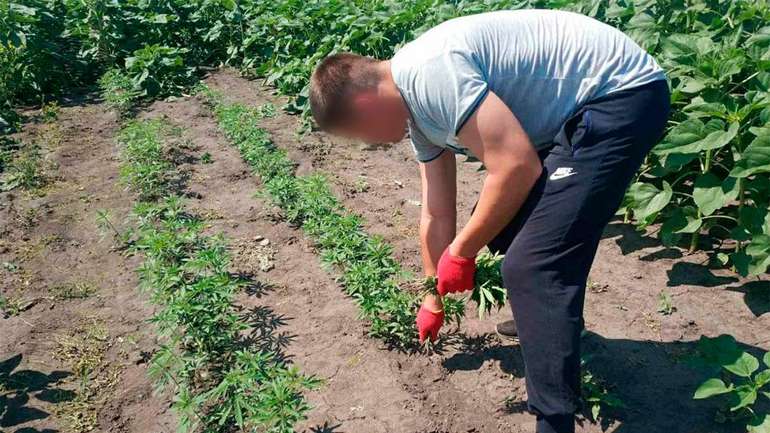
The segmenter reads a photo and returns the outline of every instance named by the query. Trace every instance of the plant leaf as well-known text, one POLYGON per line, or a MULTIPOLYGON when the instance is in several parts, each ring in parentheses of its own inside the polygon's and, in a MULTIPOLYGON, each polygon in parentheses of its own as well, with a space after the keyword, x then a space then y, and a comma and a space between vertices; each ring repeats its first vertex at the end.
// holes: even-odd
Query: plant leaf
POLYGON ((723 181, 711 172, 701 175, 696 179, 693 190, 693 198, 699 209, 703 215, 710 215, 717 210, 725 206, 729 200, 734 199, 738 192, 736 187, 736 178, 729 177, 723 181))
POLYGON ((744 351, 734 362, 722 365, 727 370, 741 377, 750 377, 759 367, 759 362, 756 357, 744 351))
POLYGON ((766 369, 756 374, 754 380, 756 384, 757 388, 760 388, 769 383, 770 383, 770 369, 766 369))
POLYGON ((697 389, 694 394, 693 399, 703 399, 718 395, 727 393, 733 391, 732 384, 728 387, 721 379, 717 378, 710 378, 702 383, 697 389))
POLYGON ((634 210, 634 216, 639 219, 642 220, 662 210, 671 200, 673 192, 667 181, 662 181, 663 189, 660 190, 652 184, 639 182, 632 184, 628 191, 628 195, 631 199, 630 207, 634 210))
POLYGON ((748 385, 743 385, 738 387, 734 390, 732 406, 730 408, 731 411, 735 411, 742 408, 747 407, 751 405, 756 401, 757 395, 757 391, 748 385))
POLYGON ((770 128, 761 128, 768 131, 768 134, 763 133, 759 135, 748 145, 731 171, 730 176, 738 178, 744 178, 760 172, 770 172, 770 128))

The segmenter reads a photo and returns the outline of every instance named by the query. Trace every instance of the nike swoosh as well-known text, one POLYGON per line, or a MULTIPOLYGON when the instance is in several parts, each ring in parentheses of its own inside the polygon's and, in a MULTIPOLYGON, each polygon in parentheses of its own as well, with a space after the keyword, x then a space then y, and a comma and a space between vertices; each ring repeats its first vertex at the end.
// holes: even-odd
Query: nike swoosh
POLYGON ((557 180, 571 176, 577 174, 577 172, 571 172, 569 173, 560 174, 554 173, 548 178, 551 180, 557 180))

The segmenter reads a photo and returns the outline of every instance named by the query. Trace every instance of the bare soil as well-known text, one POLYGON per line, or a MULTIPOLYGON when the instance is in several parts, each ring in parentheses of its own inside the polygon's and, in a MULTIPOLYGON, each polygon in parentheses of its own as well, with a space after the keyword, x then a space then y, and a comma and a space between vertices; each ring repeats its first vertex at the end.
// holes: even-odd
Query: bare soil
MULTIPOLYGON (((485 320, 469 318, 437 354, 400 353, 367 336, 365 324, 357 319, 357 308, 325 269, 302 231, 282 222, 279 211, 257 195, 260 184, 220 132, 208 109, 192 96, 154 103, 141 112, 139 117, 162 117, 180 127, 191 157, 180 167, 188 173, 187 204, 210 222, 210 233, 224 232, 231 247, 233 270, 252 275, 258 283, 238 299, 249 314, 259 343, 276 350, 307 373, 325 379, 324 385, 308 395, 313 408, 298 432, 392 432, 407 433, 532 432, 534 418, 525 411, 524 369, 518 347, 493 335, 495 322, 511 317, 508 308, 485 320), (208 152, 211 164, 200 160, 208 152)), ((108 333, 99 339, 105 371, 118 367, 93 402, 97 423, 94 432, 170 432, 176 429, 168 395, 153 395, 146 362, 156 347, 154 328, 145 322, 153 312, 145 296, 137 290, 134 270, 140 259, 115 250, 108 236, 105 240, 95 225, 96 209, 108 209, 119 224, 129 212, 135 198, 118 184, 117 148, 113 140, 119 121, 98 102, 66 103, 56 123, 62 139, 43 145, 54 181, 38 195, 17 191, 0 193, 0 252, 1 294, 32 302, 18 314, 0 320, 0 363, 0 377, 9 373, 26 385, 2 397, 11 402, 0 416, 1 432, 71 431, 64 409, 79 385, 71 364, 61 357, 62 336, 85 335, 95 322, 108 333), (81 299, 53 300, 56 288, 75 282, 88 282, 97 289, 81 299)), ((653 238, 619 222, 609 225, 595 262, 586 303, 586 350, 593 354, 592 369, 627 405, 603 426, 585 421, 579 432, 694 433, 732 431, 713 422, 715 403, 690 399, 703 375, 682 362, 700 335, 732 334, 750 349, 770 349, 770 282, 739 279, 727 271, 708 268, 706 256, 663 247, 653 238), (660 291, 670 293, 676 310, 668 316, 658 312, 660 291)), ((275 140, 299 165, 299 173, 324 172, 347 207, 365 217, 368 232, 385 237, 406 269, 419 275, 417 228, 420 197, 418 169, 407 141, 391 146, 368 147, 315 133, 297 137, 298 118, 279 113, 263 122, 275 140)), ((269 102, 279 107, 285 102, 265 88, 228 70, 211 75, 206 82, 232 100, 256 106, 269 102)), ((463 224, 477 196, 482 178, 475 164, 460 164, 459 213, 463 224)), ((32 139, 52 124, 32 123, 26 126, 23 139, 32 139)))

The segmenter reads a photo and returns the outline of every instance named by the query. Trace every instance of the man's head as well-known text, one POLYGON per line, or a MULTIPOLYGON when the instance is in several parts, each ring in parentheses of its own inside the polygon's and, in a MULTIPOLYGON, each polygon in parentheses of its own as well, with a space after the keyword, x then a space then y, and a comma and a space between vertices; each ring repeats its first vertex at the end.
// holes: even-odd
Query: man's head
POLYGON ((349 53, 342 53, 327 57, 316 68, 311 78, 310 95, 310 103, 313 117, 321 129, 340 136, 362 140, 369 143, 390 143, 400 141, 405 135, 408 111, 391 75, 388 62, 349 53))

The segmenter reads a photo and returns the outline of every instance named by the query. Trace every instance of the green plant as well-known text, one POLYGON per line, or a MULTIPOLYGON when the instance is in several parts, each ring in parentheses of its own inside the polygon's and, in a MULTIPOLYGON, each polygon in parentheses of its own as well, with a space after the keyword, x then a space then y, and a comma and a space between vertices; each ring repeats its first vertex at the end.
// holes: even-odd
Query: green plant
POLYGON ((39 147, 35 144, 29 144, 22 147, 18 154, 13 156, 7 169, 0 180, 0 191, 8 191, 19 187, 28 190, 33 190, 41 188, 47 184, 49 180, 45 173, 44 162, 39 147))
POLYGON ((162 138, 165 126, 161 121, 154 120, 128 122, 118 135, 117 139, 121 147, 121 154, 124 162, 121 167, 121 176, 124 182, 134 191, 138 193, 141 200, 152 200, 166 195, 169 191, 175 172, 173 166, 166 156, 162 138))
POLYGON ((211 154, 208 152, 204 152, 206 153, 202 154, 200 159, 202 163, 206 164, 210 164, 213 163, 213 159, 211 154))
POLYGON ((107 105, 122 115, 126 114, 133 108, 140 96, 140 92, 134 88, 133 82, 129 76, 119 69, 114 68, 109 70, 103 74, 99 81, 101 92, 107 105))
POLYGON ((42 120, 46 123, 50 123, 57 120, 61 108, 57 102, 53 101, 43 104, 41 111, 41 116, 42 120))
MULTIPOLYGON (((301 392, 319 386, 319 380, 301 374, 283 360, 279 353, 248 340, 245 333, 251 328, 233 299, 249 282, 230 273, 227 247, 223 237, 203 235, 203 221, 187 212, 183 201, 172 193, 166 180, 175 177, 176 167, 165 152, 164 134, 174 131, 159 120, 128 122, 119 135, 124 179, 132 189, 142 192, 143 201, 136 204, 134 211, 135 228, 131 232, 131 251, 143 255, 144 260, 139 269, 140 287, 147 291, 158 309, 152 318, 164 342, 152 358, 149 371, 159 388, 171 388, 176 396, 173 406, 180 418, 179 429, 184 432, 203 431, 215 432, 240 430, 291 433, 295 423, 304 418, 309 408, 301 392)), ((114 233, 119 234, 104 212, 101 218, 114 233)))
POLYGON ((54 300, 62 300, 81 299, 88 298, 97 291, 97 288, 91 283, 87 281, 77 281, 55 286, 50 289, 50 292, 54 300))
POLYGON ((615 395, 607 389, 607 386, 592 373, 588 367, 591 357, 590 355, 585 355, 581 357, 581 398, 590 414, 591 420, 595 422, 599 421, 604 411, 617 409, 625 407, 624 403, 615 395))
POLYGON ((183 48, 176 48, 154 44, 145 46, 133 52, 132 56, 125 58, 125 74, 131 79, 134 89, 140 92, 142 97, 153 97, 177 94, 192 82, 194 69, 190 67, 185 66, 183 56, 188 50, 183 48))
POLYGON ((17 296, 9 297, 4 296, 0 294, 0 310, 3 314, 4 318, 6 318, 17 315, 28 308, 32 302, 23 300, 22 298, 17 296))
POLYGON ((718 415, 718 420, 740 420, 747 422, 746 427, 749 432, 764 433, 770 430, 770 414, 759 412, 759 398, 770 399, 770 352, 765 353, 762 362, 765 368, 761 369, 759 360, 751 354, 740 349, 732 336, 722 335, 715 338, 701 337, 698 343, 699 356, 696 360, 698 364, 707 368, 714 376, 704 381, 694 393, 693 399, 703 399, 718 396, 725 396, 725 409, 718 415))
POLYGON ((104 209, 100 209, 95 212, 97 213, 96 220, 96 225, 102 234, 108 233, 112 235, 113 239, 117 242, 119 246, 126 246, 130 245, 133 235, 133 231, 130 229, 126 229, 122 230, 115 226, 112 221, 112 217, 109 211, 104 209))
POLYGON ((661 291, 658 296, 658 311, 664 315, 669 315, 673 314, 676 310, 676 308, 673 304, 673 300, 671 294, 665 291, 661 291))

